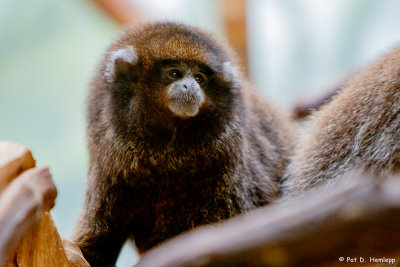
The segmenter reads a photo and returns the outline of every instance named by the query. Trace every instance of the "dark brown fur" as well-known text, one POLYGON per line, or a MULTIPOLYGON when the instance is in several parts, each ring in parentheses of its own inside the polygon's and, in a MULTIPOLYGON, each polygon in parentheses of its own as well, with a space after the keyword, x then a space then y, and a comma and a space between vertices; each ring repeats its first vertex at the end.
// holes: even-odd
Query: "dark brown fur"
POLYGON ((371 170, 382 177, 397 173, 400 169, 400 46, 380 59, 362 73, 356 77, 327 104, 313 115, 311 130, 299 142, 288 168, 283 187, 284 197, 294 197, 315 186, 338 177, 353 168, 371 170))
POLYGON ((235 58, 227 47, 208 34, 191 27, 168 23, 149 25, 128 31, 110 47, 109 52, 130 45, 138 51, 139 61, 135 66, 125 66, 123 71, 117 72, 115 81, 108 83, 104 77, 107 55, 90 89, 88 101, 88 136, 90 163, 85 203, 82 214, 74 232, 74 242, 79 245, 88 261, 95 266, 108 265, 114 263, 125 240, 132 237, 140 253, 144 252, 163 241, 180 233, 200 225, 218 222, 270 202, 279 194, 279 183, 287 164, 293 137, 291 124, 288 118, 271 105, 263 100, 243 78, 239 72, 233 72, 230 79, 223 75, 222 64, 228 61, 235 65, 235 58), (162 89, 158 90, 154 79, 157 75, 154 69, 157 61, 166 59, 208 65, 214 71, 206 92, 206 102, 196 116, 184 119, 175 116, 165 107, 162 89))

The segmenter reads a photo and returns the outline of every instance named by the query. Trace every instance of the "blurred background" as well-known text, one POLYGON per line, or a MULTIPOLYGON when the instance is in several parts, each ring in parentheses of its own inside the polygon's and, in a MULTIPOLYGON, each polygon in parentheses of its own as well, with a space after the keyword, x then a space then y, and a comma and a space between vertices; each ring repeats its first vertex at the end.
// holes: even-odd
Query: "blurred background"
MULTIPOLYGON (((400 1, 392 0, 177 0, 163 1, 159 0, 0 0, 0 139, 22 143, 31 149, 39 165, 49 165, 59 193, 53 215, 60 234, 68 238, 81 209, 87 165, 87 155, 85 137, 85 105, 86 91, 91 78, 104 51, 126 25, 132 25, 146 21, 167 20, 184 23, 202 28, 228 40, 240 56, 244 71, 255 86, 273 103, 292 112, 295 106, 311 104, 337 87, 373 60, 400 43, 400 1)), ((137 255, 132 245, 126 245, 118 261, 117 266, 131 266, 137 261, 137 255)))

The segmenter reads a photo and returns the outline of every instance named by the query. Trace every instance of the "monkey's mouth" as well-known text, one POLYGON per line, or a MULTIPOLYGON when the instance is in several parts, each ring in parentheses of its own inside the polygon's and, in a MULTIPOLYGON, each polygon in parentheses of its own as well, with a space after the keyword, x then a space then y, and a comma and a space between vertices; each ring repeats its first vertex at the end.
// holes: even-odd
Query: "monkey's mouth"
POLYGON ((174 96, 171 96, 168 101, 168 106, 171 111, 176 115, 180 117, 192 117, 197 115, 201 106, 203 102, 203 96, 200 94, 192 94, 185 93, 174 96))

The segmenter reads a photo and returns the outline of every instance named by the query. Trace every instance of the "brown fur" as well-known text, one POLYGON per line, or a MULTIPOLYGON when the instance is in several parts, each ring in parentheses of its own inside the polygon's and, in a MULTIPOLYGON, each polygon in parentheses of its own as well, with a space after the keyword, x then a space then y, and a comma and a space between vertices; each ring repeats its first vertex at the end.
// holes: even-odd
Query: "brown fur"
POLYGON ((399 172, 400 168, 400 46, 380 59, 355 78, 343 89, 336 95, 332 101, 313 114, 311 130, 299 142, 288 168, 283 184, 283 192, 286 197, 293 197, 320 183, 333 179, 354 168, 370 170, 382 176, 399 172))
POLYGON ((79 221, 75 229, 73 240, 82 250, 87 260, 94 266, 108 265, 114 263, 125 240, 132 237, 140 253, 171 237, 202 224, 215 223, 270 202, 279 194, 279 184, 288 160, 293 138, 292 127, 288 117, 263 100, 238 72, 232 72, 232 77, 223 74, 223 63, 228 61, 235 65, 235 58, 230 49, 210 35, 191 27, 168 23, 148 25, 128 31, 112 45, 108 53, 129 44, 137 50, 139 60, 136 65, 119 67, 115 81, 107 82, 104 75, 108 58, 107 54, 104 60, 90 90, 88 101, 88 136, 90 163, 84 207, 79 221), (214 71, 206 89, 206 101, 196 116, 184 119, 174 116, 165 106, 165 93, 158 86, 154 69, 158 60, 170 59, 209 66, 214 71))

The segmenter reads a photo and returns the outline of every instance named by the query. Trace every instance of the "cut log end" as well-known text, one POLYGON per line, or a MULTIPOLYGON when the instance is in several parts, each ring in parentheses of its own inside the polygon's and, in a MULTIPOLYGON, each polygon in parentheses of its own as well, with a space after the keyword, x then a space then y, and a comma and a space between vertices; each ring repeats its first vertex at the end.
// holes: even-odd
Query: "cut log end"
POLYGON ((35 267, 48 266, 84 267, 89 266, 78 247, 66 242, 62 242, 49 210, 54 207, 57 194, 57 190, 54 184, 48 167, 35 167, 35 162, 30 151, 22 145, 0 141, 0 191, 0 225, 0 266, 31 266, 35 267))

